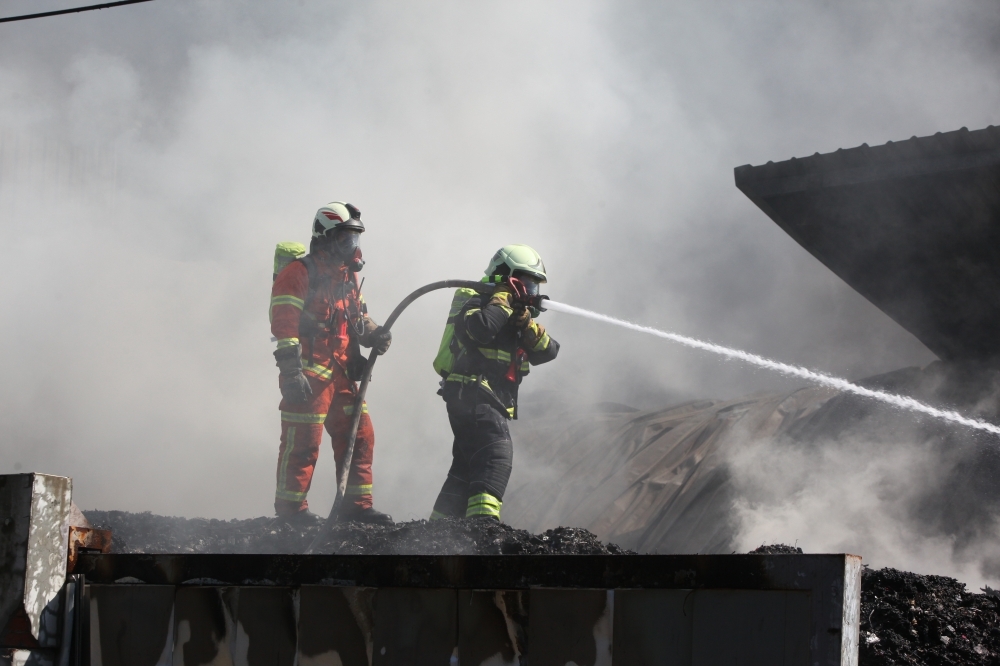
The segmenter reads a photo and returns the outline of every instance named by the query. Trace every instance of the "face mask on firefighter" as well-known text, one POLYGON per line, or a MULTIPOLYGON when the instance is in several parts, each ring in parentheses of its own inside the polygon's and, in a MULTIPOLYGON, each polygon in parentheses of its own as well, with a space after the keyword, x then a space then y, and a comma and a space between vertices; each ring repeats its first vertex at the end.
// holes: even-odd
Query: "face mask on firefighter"
POLYGON ((349 258, 354 257, 360 246, 360 231, 343 229, 336 232, 333 241, 338 255, 342 257, 349 258))

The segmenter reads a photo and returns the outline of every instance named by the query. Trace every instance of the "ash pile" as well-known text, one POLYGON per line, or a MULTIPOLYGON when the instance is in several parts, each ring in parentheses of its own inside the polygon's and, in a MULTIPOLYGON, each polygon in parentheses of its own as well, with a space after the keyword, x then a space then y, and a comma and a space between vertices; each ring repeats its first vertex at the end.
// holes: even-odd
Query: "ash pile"
MULTIPOLYGON (((599 555, 623 555, 632 553, 613 544, 604 544, 592 533, 584 529, 561 527, 536 534, 489 520, 442 519, 433 521, 420 520, 383 526, 351 522, 337 524, 326 543, 315 551, 323 554, 482 555, 586 554, 599 555)), ((242 520, 226 520, 158 516, 149 512, 137 513, 118 511, 85 511, 86 516, 95 527, 113 530, 113 553, 215 553, 270 554, 303 553, 318 533, 319 527, 300 529, 280 519, 264 517, 242 520)))
POLYGON ((983 594, 966 592, 965 585, 952 578, 929 575, 920 575, 887 568, 878 570, 864 570, 862 574, 862 590, 859 663, 863 666, 887 666, 891 664, 925 664, 931 666, 950 664, 1000 664, 1000 593, 986 587, 983 594))

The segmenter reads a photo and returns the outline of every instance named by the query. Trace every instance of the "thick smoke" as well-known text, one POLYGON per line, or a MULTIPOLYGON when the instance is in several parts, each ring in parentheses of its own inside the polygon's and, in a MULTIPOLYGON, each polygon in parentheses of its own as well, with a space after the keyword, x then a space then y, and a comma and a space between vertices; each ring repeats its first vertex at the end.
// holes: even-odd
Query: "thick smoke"
MULTIPOLYGON (((853 378, 932 359, 931 353, 787 238, 733 186, 733 166, 997 122, 996 16, 990 3, 898 2, 867 6, 790 3, 420 3, 263 3, 160 0, 132 7, 0 26, 0 237, 7 276, 3 297, 0 471, 37 470, 74 476, 77 501, 86 506, 222 517, 264 515, 270 508, 278 430, 276 380, 266 314, 274 242, 306 239, 311 214, 326 200, 347 199, 364 210, 365 290, 375 318, 382 318, 415 286, 446 277, 477 277, 498 245, 529 242, 544 255, 552 276, 548 291, 559 300, 853 378)), ((448 466, 451 437, 430 366, 447 308, 446 293, 419 300, 398 324, 393 349, 378 365, 369 395, 378 441, 375 466, 377 504, 400 519, 426 516, 448 466)), ((609 400, 643 406, 795 386, 786 380, 552 312, 543 319, 563 345, 561 359, 529 376, 527 390, 558 390, 576 401, 609 400)), ((332 456, 324 448, 310 498, 321 512, 332 500, 332 456)), ((3 14, 46 9, 35 2, 6 2, 3 14)))
MULTIPOLYGON (((824 407, 815 423, 793 437, 745 439, 729 448, 728 467, 733 484, 738 522, 737 547, 746 548, 763 543, 795 540, 808 552, 859 552, 872 566, 888 566, 926 573, 946 572, 978 587, 984 583, 995 586, 1000 577, 1000 560, 996 555, 1000 542, 1000 492, 995 481, 1000 471, 1000 450, 994 436, 910 418, 886 408, 841 397, 824 407)), ((994 385, 983 405, 963 405, 963 409, 996 420, 999 395, 994 385)))

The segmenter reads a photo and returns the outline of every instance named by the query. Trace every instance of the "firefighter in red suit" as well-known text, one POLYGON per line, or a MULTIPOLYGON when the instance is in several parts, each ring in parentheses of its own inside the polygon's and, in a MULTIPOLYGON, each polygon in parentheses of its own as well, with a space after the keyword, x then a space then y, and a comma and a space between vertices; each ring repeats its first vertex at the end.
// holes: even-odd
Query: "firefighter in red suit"
MULTIPOLYGON (((281 395, 281 431, 274 507, 277 515, 296 525, 307 526, 322 519, 308 510, 306 498, 315 468, 324 426, 331 436, 336 463, 339 470, 347 444, 359 379, 366 361, 359 347, 372 347, 374 353, 383 354, 390 345, 392 335, 369 318, 366 305, 360 293, 357 274, 363 265, 359 240, 364 228, 357 208, 348 203, 332 202, 318 210, 313 225, 310 254, 285 266, 274 280, 270 308, 272 333, 277 342, 276 357, 281 395)), ((391 517, 372 508, 372 468, 374 433, 366 405, 363 406, 340 519, 392 524, 391 517)))

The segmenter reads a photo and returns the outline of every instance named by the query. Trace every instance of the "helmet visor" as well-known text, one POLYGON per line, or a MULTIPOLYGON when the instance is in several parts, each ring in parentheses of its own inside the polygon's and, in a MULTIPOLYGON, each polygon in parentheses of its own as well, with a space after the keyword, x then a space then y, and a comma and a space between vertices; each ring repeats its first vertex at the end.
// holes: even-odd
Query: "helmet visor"
POLYGON ((524 285, 527 295, 532 297, 540 295, 540 285, 541 283, 537 277, 523 272, 518 272, 513 275, 524 285))
POLYGON ((342 256, 351 256, 360 246, 360 232, 353 229, 338 229, 334 235, 334 243, 338 252, 342 256))

